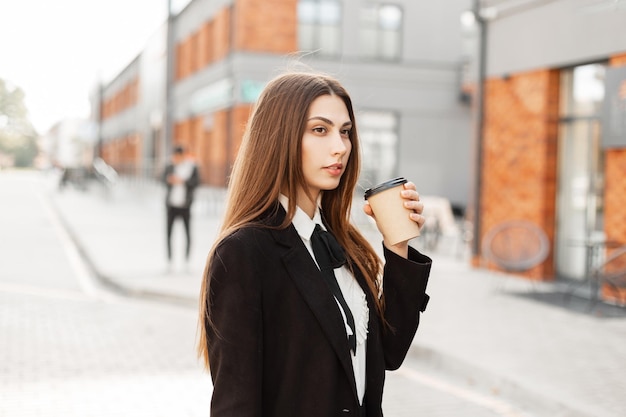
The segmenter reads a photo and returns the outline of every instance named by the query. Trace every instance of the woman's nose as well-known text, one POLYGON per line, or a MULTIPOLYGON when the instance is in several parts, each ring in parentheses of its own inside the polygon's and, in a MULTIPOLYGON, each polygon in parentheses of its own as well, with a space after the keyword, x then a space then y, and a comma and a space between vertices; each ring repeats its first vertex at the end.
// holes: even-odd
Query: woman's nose
POLYGON ((333 136, 332 145, 332 150, 333 154, 337 154, 342 155, 346 153, 348 149, 343 137, 342 136, 340 132, 336 132, 333 136))

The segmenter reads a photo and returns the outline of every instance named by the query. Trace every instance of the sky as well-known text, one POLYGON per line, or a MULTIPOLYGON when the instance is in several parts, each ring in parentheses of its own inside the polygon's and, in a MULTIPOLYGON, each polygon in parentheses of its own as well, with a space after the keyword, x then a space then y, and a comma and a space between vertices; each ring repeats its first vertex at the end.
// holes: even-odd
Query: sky
MULTIPOLYGON (((90 112, 89 97, 100 81, 107 81, 125 67, 144 47, 149 39, 166 19, 167 0, 0 0, 0 78, 24 90, 26 96, 25 100, 31 122, 41 135, 57 122, 65 118, 88 117, 90 112)), ((186 0, 172 1, 172 10, 178 10, 186 0)))

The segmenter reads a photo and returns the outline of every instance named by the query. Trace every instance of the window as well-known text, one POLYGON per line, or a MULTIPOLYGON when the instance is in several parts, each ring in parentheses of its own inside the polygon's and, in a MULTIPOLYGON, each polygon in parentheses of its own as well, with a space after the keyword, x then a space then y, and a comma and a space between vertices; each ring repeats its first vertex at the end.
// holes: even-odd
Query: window
POLYGON ((390 60, 398 60, 401 56, 402 20, 402 10, 399 6, 388 4, 383 5, 366 5, 361 8, 359 27, 359 51, 361 56, 367 58, 390 60))
POLYGON ((366 111, 359 113, 358 118, 359 139, 361 144, 362 166, 360 181, 364 188, 370 187, 393 177, 395 173, 395 167, 397 163, 398 122, 397 115, 391 112, 373 111, 366 111))
POLYGON ((313 51, 325 55, 338 55, 340 52, 341 8, 338 0, 300 0, 298 3, 298 37, 299 49, 302 51, 313 51))
POLYGON ((592 259, 586 258, 590 253, 585 245, 580 243, 604 239, 604 164, 601 146, 601 135, 600 118, 605 91, 604 86, 605 68, 604 64, 590 64, 562 70, 560 92, 560 113, 558 152, 557 197, 556 266, 558 275, 573 279, 582 279, 589 274, 592 259))
POLYGON ((564 71, 562 75, 562 91, 567 91, 568 93, 562 95, 561 102, 561 111, 564 117, 573 117, 600 116, 604 98, 604 92, 605 66, 601 64, 589 64, 575 67, 569 70, 564 71))

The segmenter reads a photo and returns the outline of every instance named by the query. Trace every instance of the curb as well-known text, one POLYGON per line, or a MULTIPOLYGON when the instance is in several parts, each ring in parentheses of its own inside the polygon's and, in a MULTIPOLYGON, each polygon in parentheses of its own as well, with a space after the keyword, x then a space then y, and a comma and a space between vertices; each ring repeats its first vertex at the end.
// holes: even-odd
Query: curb
POLYGON ((129 287, 118 282, 114 279, 104 274, 96 267, 95 263, 89 255, 80 239, 66 219, 62 211, 55 202, 53 198, 47 197, 60 222, 75 246, 82 260, 85 264, 90 272, 104 288, 121 296, 137 298, 154 301, 167 302, 172 304, 190 307, 197 307, 198 303, 198 299, 191 297, 187 297, 163 292, 129 287))
MULTIPOLYGON (((455 356, 427 346, 419 345, 414 342, 409 351, 408 355, 419 364, 420 371, 445 375, 445 379, 452 380, 454 384, 487 395, 494 396, 514 406, 523 405, 524 410, 532 415, 558 417, 588 417, 592 415, 573 408, 557 400, 552 399, 539 392, 535 389, 524 386, 508 377, 491 372, 474 365, 455 356)), ((517 417, 521 414, 513 414, 517 417)))

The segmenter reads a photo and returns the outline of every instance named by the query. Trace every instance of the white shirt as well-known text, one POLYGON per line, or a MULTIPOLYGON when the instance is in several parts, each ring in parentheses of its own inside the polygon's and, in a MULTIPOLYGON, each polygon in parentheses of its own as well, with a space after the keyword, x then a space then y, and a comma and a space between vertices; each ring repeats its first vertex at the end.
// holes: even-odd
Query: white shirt
MULTIPOLYGON (((355 323, 357 347, 356 355, 350 355, 355 378, 359 401, 362 405, 365 389, 366 375, 366 345, 369 316, 369 310, 367 305, 366 296, 362 289, 346 265, 334 270, 335 276, 347 304, 353 315, 355 323)), ((312 219, 301 209, 297 206, 292 222, 295 228, 313 259, 317 264, 310 241, 315 225, 319 224, 325 231, 318 206, 312 219)), ((345 315, 338 301, 336 300, 344 320, 347 336, 352 335, 352 330, 348 324, 345 315)), ((288 211, 288 198, 281 194, 279 200, 284 209, 288 211)))
POLYGON ((181 179, 183 183, 172 185, 169 197, 169 205, 176 207, 185 207, 186 203, 186 196, 187 190, 185 182, 190 179, 193 172, 194 162, 185 160, 175 165, 172 173, 177 177, 181 179))

